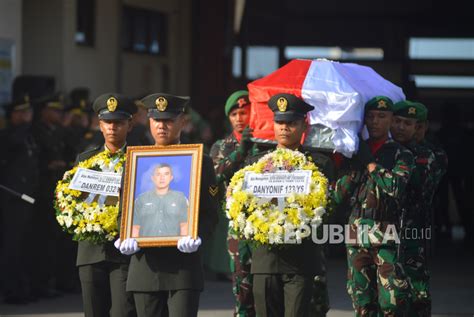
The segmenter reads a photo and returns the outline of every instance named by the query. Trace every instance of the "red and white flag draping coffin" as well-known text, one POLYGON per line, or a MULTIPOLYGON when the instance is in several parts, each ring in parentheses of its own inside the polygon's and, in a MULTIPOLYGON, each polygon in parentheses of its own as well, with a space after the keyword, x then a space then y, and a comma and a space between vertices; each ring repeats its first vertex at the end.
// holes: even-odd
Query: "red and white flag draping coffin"
POLYGON ((340 63, 323 59, 313 60, 304 60, 296 59, 270 74, 248 84, 249 97, 252 104, 251 111, 250 127, 254 130, 254 137, 272 140, 274 136, 273 129, 273 114, 267 104, 271 96, 277 93, 290 93, 302 98, 307 103, 315 107, 308 115, 309 125, 324 125, 332 130, 331 140, 334 150, 350 158, 358 147, 358 133, 361 129, 363 122, 364 106, 367 101, 375 96, 382 95, 389 97, 395 102, 406 99, 402 89, 385 79, 369 67, 351 63, 340 63))

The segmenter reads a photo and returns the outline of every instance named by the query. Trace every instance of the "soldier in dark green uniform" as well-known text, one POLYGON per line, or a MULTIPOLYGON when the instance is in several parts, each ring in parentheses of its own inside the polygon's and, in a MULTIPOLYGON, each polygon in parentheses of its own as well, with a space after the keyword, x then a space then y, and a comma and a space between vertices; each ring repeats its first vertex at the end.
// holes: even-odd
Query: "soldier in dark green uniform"
MULTIPOLYGON (((220 194, 219 200, 224 203, 227 186, 233 174, 243 167, 246 158, 256 153, 256 149, 252 146, 251 135, 248 125, 250 120, 250 103, 247 90, 239 90, 230 95, 225 104, 225 113, 231 123, 233 131, 226 138, 216 141, 211 148, 210 155, 213 160, 220 194)), ((252 277, 250 273, 251 263, 251 246, 244 240, 240 240, 228 230, 228 221, 223 211, 219 211, 219 222, 212 243, 211 257, 208 266, 220 267, 216 262, 221 263, 225 259, 225 267, 228 268, 230 263, 235 301, 234 315, 242 317, 247 316, 255 316, 255 311, 252 290, 252 277), (221 252, 228 252, 230 259, 221 252), (227 246, 224 244, 227 238, 227 246)))
MULTIPOLYGON (((310 302, 321 303, 321 298, 313 298, 315 294, 327 300, 327 289, 322 281, 325 277, 325 262, 322 247, 305 238, 301 244, 295 245, 286 245, 282 248, 269 248, 265 246, 259 246, 253 251, 252 258, 251 272, 253 276, 253 291, 257 316, 308 316, 313 315, 324 316, 329 308, 328 305, 314 307, 310 302), (314 289, 316 281, 319 289, 314 289)), ((277 147, 303 151, 300 142, 303 134, 307 128, 306 115, 313 107, 305 103, 302 99, 290 94, 276 94, 270 98, 268 105, 274 113, 274 128, 277 147)), ((318 151, 311 154, 307 153, 330 181, 334 174, 334 167, 329 157, 318 151)), ((253 163, 267 153, 263 153, 248 159, 247 163, 253 163)))
POLYGON ((391 129, 394 140, 405 146, 413 153, 415 160, 415 168, 408 184, 404 204, 407 212, 406 219, 406 225, 402 233, 404 249, 404 267, 412 287, 412 298, 409 312, 409 316, 431 316, 431 298, 429 290, 429 272, 427 266, 427 257, 426 253, 427 237, 431 238, 431 203, 437 184, 437 176, 434 171, 436 160, 434 153, 427 147, 417 143, 415 138, 416 130, 421 128, 417 121, 426 121, 426 108, 418 103, 407 101, 402 101, 395 104, 394 118, 391 129))
MULTIPOLYGON (((39 297, 54 297, 60 295, 54 287, 62 285, 53 285, 55 281, 60 284, 66 275, 65 270, 71 276, 74 269, 74 257, 73 244, 69 243, 66 249, 63 247, 71 241, 57 225, 52 204, 54 197, 54 191, 57 181, 61 179, 67 168, 66 155, 65 131, 61 124, 64 108, 64 98, 62 94, 58 93, 35 100, 35 112, 34 116, 37 121, 33 125, 33 134, 38 145, 39 149, 40 188, 35 216, 35 224, 43 229, 38 231, 38 239, 45 242, 45 247, 38 256, 33 293, 39 297), (65 267, 59 264, 65 260, 69 265, 65 267), (62 254, 63 258, 59 260, 58 254, 62 254)), ((40 252, 38 249, 32 252, 40 252)))
MULTIPOLYGON (((190 236, 182 237, 178 242, 177 248, 169 247, 139 249, 134 238, 127 239, 121 242, 120 251, 125 254, 132 254, 127 284, 127 291, 133 292, 137 310, 138 317, 159 316, 197 316, 200 293, 203 288, 204 281, 200 245, 206 242, 212 232, 217 220, 217 189, 212 161, 209 156, 204 155, 202 164, 201 189, 200 195, 198 239, 194 240, 190 236)), ((163 93, 158 93, 144 97, 142 101, 148 109, 150 129, 156 145, 166 146, 180 143, 180 135, 184 123, 183 112, 190 98, 175 96, 163 93)))
POLYGON ((127 144, 133 146, 147 145, 151 145, 153 142, 148 126, 147 110, 141 101, 141 97, 137 99, 134 99, 135 104, 137 107, 137 112, 133 118, 133 127, 127 138, 127 144))
POLYGON ((393 114, 393 102, 386 96, 377 96, 368 101, 365 106, 365 121, 369 134, 368 142, 360 140, 358 151, 351 160, 345 160, 348 172, 337 181, 334 197, 336 203, 350 202, 349 233, 352 241, 346 241, 348 266, 347 290, 351 297, 356 316, 376 316, 380 314, 387 316, 399 316, 407 311, 410 293, 409 284, 403 271, 395 234, 400 231, 400 200, 404 197, 407 184, 411 176, 414 162, 411 152, 388 137, 393 114))
POLYGON ((86 110, 90 106, 88 89, 84 88, 76 88, 71 91, 69 95, 69 103, 66 107, 63 122, 66 132, 65 138, 66 154, 66 162, 71 166, 78 154, 84 150, 80 146, 89 125, 89 117, 86 110))
POLYGON ((182 192, 172 190, 169 188, 173 177, 172 167, 166 163, 162 163, 156 165, 153 169, 152 180, 155 186, 153 189, 142 194, 136 199, 134 208, 133 225, 139 236, 177 236, 181 235, 181 224, 187 223, 188 202, 185 196, 182 192))
MULTIPOLYGON (((104 143, 104 138, 99 125, 99 119, 95 112, 93 111, 91 103, 87 103, 84 111, 88 116, 88 121, 89 123, 81 141, 79 143, 78 147, 81 152, 90 150, 94 148, 102 146, 104 143)), ((132 144, 127 141, 127 145, 134 145, 132 144)), ((131 132, 128 133, 127 139, 128 139, 131 132)), ((133 123, 134 118, 131 122, 133 123)))
MULTIPOLYGON (((3 290, 5 297, 5 302, 11 304, 27 304, 32 298, 30 291, 32 277, 31 273, 33 264, 36 260, 31 252, 25 252, 29 247, 29 242, 34 238, 34 222, 35 206, 7 192, 0 192, 3 208, 1 215, 1 227, 3 247, 3 253, 9 259, 4 264, 2 272, 3 290)), ((26 94, 24 97, 11 103, 7 107, 6 116, 8 120, 8 128, 1 133, 3 155, 0 159, 0 183, 18 192, 37 198, 39 187, 38 154, 38 148, 31 131, 31 125, 33 113, 29 98, 26 94)))
MULTIPOLYGON (((82 289, 82 293, 85 316, 99 317, 114 316, 132 317, 136 315, 132 294, 125 291, 128 271, 129 257, 121 254, 111 242, 103 244, 96 244, 86 241, 80 241, 78 245, 77 263, 82 289)), ((132 115, 137 111, 133 101, 126 97, 115 93, 107 93, 100 96, 94 101, 93 108, 98 115, 100 128, 105 140, 105 144, 78 155, 76 163, 86 160, 104 151, 110 155, 112 161, 116 161, 125 154, 127 132, 130 132, 132 115)))

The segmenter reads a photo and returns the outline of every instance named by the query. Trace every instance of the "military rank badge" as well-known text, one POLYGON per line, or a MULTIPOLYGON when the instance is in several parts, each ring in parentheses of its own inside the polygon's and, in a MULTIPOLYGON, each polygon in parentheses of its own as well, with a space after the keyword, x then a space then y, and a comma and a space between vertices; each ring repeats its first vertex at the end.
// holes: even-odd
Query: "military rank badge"
POLYGON ((209 192, 213 197, 217 195, 218 193, 218 186, 216 185, 210 185, 209 188, 209 192))

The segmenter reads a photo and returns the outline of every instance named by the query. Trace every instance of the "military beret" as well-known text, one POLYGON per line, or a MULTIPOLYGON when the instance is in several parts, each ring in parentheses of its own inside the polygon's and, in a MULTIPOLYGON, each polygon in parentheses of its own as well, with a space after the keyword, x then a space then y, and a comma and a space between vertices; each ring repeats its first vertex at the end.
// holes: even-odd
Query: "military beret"
POLYGON ((148 110, 148 117, 156 119, 173 119, 184 112, 186 106, 189 102, 190 98, 186 96, 177 96, 169 94, 161 93, 156 93, 144 97, 141 101, 145 106, 148 110))
POLYGON ((93 108, 94 112, 98 114, 99 119, 104 120, 123 120, 132 118, 133 114, 137 112, 137 108, 132 99, 120 94, 114 93, 105 93, 96 98, 93 104, 93 108))
POLYGON ((394 107, 393 101, 389 98, 385 96, 376 96, 369 100, 365 105, 365 112, 372 110, 384 111, 388 111, 393 112, 393 105, 394 107))
POLYGON ((268 102, 268 105, 274 113, 274 121, 289 122, 304 119, 308 112, 314 109, 314 107, 308 104, 303 100, 294 95, 285 93, 280 93, 272 96, 268 102))
POLYGON ((423 122, 428 120, 428 111, 427 107, 423 104, 419 102, 415 102, 415 106, 418 110, 418 114, 419 118, 418 120, 423 122))
POLYGON ((397 102, 394 106, 394 115, 418 120, 422 120, 426 116, 426 112, 424 112, 421 108, 419 103, 413 102, 408 100, 404 100, 404 101, 397 102))
POLYGON ((248 91, 244 90, 240 90, 231 94, 228 98, 225 104, 225 112, 226 116, 229 116, 230 112, 232 111, 234 107, 238 107, 240 108, 247 105, 250 105, 249 96, 249 95, 248 91))

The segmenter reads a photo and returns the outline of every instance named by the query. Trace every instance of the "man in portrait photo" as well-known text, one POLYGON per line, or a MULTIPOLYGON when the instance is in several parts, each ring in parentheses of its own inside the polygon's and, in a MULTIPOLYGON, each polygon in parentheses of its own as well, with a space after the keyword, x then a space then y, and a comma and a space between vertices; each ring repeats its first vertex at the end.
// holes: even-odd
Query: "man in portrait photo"
POLYGON ((188 201, 185 195, 179 191, 170 190, 170 184, 173 179, 173 171, 171 166, 166 163, 155 164, 152 170, 151 180, 154 185, 153 189, 143 193, 136 199, 134 209, 132 237, 173 236, 181 236, 187 234, 187 227, 188 201))

